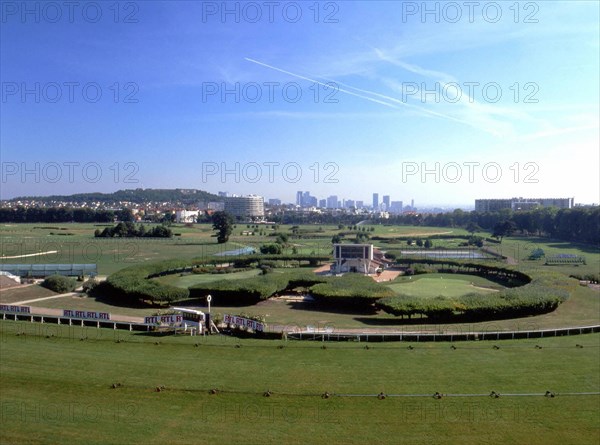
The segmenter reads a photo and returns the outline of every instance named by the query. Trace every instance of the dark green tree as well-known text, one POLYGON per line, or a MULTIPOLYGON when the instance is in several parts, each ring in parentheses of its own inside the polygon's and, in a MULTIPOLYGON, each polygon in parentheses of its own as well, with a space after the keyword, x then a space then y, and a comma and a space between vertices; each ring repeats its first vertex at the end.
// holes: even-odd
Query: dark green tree
POLYGON ((219 244, 225 243, 228 241, 233 229, 233 217, 229 213, 222 211, 218 211, 213 214, 212 218, 213 226, 213 230, 217 230, 217 240, 219 244))
POLYGON ((266 254, 281 254, 282 252, 282 247, 281 245, 276 243, 271 243, 273 244, 266 244, 261 246, 260 249, 261 253, 266 254))
POLYGON ((476 223, 471 221, 467 224, 466 229, 471 235, 482 230, 480 226, 476 223))
POLYGON ((513 221, 509 220, 504 220, 497 223, 494 227, 492 236, 498 239, 502 242, 503 237, 512 235, 516 229, 516 225, 513 221))

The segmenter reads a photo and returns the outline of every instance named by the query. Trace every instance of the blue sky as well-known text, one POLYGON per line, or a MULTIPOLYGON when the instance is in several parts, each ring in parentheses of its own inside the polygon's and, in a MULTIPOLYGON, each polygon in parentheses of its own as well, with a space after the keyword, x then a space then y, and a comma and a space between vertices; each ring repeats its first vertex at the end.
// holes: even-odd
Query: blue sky
POLYGON ((307 190, 322 199, 330 195, 369 202, 374 191, 408 203, 413 197, 417 205, 472 205, 474 199, 484 197, 575 197, 576 202, 599 203, 599 5, 596 1, 480 2, 471 12, 463 2, 227 2, 80 2, 72 11, 61 2, 3 2, 0 33, 2 90, 0 134, 2 170, 1 198, 136 188, 194 188, 294 200, 296 190, 307 190))

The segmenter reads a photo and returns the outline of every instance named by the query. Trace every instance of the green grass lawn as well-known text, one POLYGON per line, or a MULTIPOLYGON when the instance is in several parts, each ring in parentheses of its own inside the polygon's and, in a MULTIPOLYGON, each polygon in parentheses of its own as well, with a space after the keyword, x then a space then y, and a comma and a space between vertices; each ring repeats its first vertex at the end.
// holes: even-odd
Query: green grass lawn
POLYGON ((560 272, 568 275, 575 274, 600 273, 600 247, 587 244, 582 244, 536 237, 510 237, 503 239, 502 243, 493 247, 499 252, 516 259, 520 268, 525 271, 535 269, 547 270, 560 272), (558 265, 548 266, 544 265, 544 258, 537 260, 530 260, 528 259, 532 252, 538 248, 543 249, 546 255, 567 254, 573 254, 585 257, 586 261, 586 265, 558 265))
POLYGON ((186 288, 196 284, 205 283, 222 280, 234 280, 252 277, 256 276, 260 274, 260 270, 249 270, 240 272, 220 274, 204 273, 206 274, 188 274, 181 276, 177 274, 160 277, 155 279, 155 280, 164 284, 168 284, 179 287, 186 288))
POLYGON ((396 292, 407 295, 426 298, 432 298, 437 296, 456 297, 469 293, 485 293, 494 292, 502 288, 502 287, 493 282, 477 276, 457 274, 427 274, 422 276, 404 277, 400 280, 396 280, 387 286, 396 292))
POLYGON ((3 304, 11 304, 15 302, 47 297, 57 295, 57 293, 38 285, 31 285, 31 286, 3 289, 0 293, 0 302, 3 304))
POLYGON ((456 351, 447 343, 414 344, 410 351, 405 343, 374 344, 368 351, 359 343, 328 343, 325 351, 320 343, 242 340, 225 337, 157 337, 123 331, 0 321, 2 356, 0 374, 3 425, 0 434, 0 443, 59 443, 120 444, 207 443, 292 444, 437 443, 458 444, 592 444, 598 440, 599 395, 566 396, 559 393, 600 391, 600 334, 518 341, 456 343, 456 351), (475 397, 390 397, 379 401, 375 394, 487 394, 493 390, 503 394, 557 392, 556 398, 502 396, 497 400, 484 395, 475 397), (373 396, 320 398, 324 391, 337 394, 364 394, 373 396), (212 387, 225 391, 215 396, 207 393, 212 387), (270 398, 261 395, 267 390, 274 392, 270 398), (124 386, 112 390, 112 383, 120 383, 124 386), (164 386, 166 390, 156 393, 156 386, 164 386))
MULTIPOLYGON (((323 350, 320 342, 245 340, 224 336, 194 337, 157 336, 104 329, 0 320, 0 360, 1 444, 163 444, 167 443, 332 444, 544 444, 597 444, 600 431, 600 395, 511 397, 507 393, 600 392, 600 334, 513 341, 456 343, 456 351, 447 343, 418 343, 410 351, 405 343, 364 344, 355 342, 327 343, 323 350), (498 397, 390 397, 379 401, 374 394, 488 394, 493 390, 505 395, 498 397), (372 397, 319 397, 324 392, 368 395, 372 397), (212 387, 224 391, 216 396, 207 393, 212 387), (124 386, 113 390, 110 385, 118 382, 124 386), (262 396, 265 390, 274 391, 271 397, 262 396)), ((1 262, 45 263, 96 262, 102 275, 139 262, 170 258, 193 258, 274 241, 265 227, 262 235, 239 236, 245 225, 237 225, 229 243, 217 246, 210 225, 173 226, 180 235, 171 240, 94 240, 94 224, 13 224, 0 226, 0 255, 16 255, 57 249, 60 253, 29 259, 6 259, 1 262)), ((320 308, 314 304, 269 300, 247 307, 223 307, 213 300, 212 312, 265 315, 268 324, 359 329, 372 328, 427 332, 460 332, 537 329, 600 324, 600 292, 579 286, 570 299, 548 314, 518 319, 442 325, 403 321, 381 312, 359 314, 320 308)), ((518 259, 518 270, 553 270, 568 274, 600 271, 600 251, 595 247, 535 238, 510 238, 498 246, 502 253, 518 259), (571 253, 586 256, 586 266, 543 266, 543 261, 527 261, 528 253, 539 246, 548 254, 571 253)), ((399 278, 389 285, 403 293, 407 289, 425 296, 476 291, 477 287, 499 289, 498 285, 479 277, 441 274, 399 278)), ((138 316, 154 313, 157 309, 122 307, 110 302, 77 296, 46 300, 30 304, 39 307, 92 310, 138 316)), ((341 230, 333 225, 300 225, 299 232, 311 237, 291 240, 300 253, 329 253, 332 236, 341 230)), ((450 231, 463 236, 465 230, 453 229, 376 225, 372 236, 422 236, 450 231)), ((237 279, 255 275, 255 271, 218 275, 173 275, 159 279, 181 287, 219 279, 237 279)), ((55 295, 39 285, 0 292, 1 304, 55 295)), ((278 230, 289 234, 291 226, 280 226, 278 230)))

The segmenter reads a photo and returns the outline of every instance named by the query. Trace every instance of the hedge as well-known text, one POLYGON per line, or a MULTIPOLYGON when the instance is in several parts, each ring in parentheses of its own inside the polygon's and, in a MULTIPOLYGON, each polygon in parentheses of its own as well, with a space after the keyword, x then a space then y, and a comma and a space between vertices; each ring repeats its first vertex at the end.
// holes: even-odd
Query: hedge
POLYGON ((237 267, 246 267, 259 262, 260 261, 305 261, 312 265, 316 265, 321 262, 330 261, 331 257, 328 255, 309 255, 287 254, 256 254, 252 255, 224 256, 213 258, 197 258, 192 260, 191 264, 194 266, 199 266, 203 265, 228 263, 233 264, 237 267))
POLYGON ((190 298, 195 299, 203 298, 209 294, 214 297, 221 304, 237 304, 242 305, 253 304, 266 299, 289 288, 302 287, 309 287, 317 283, 323 282, 326 279, 315 275, 310 272, 302 271, 298 271, 295 273, 287 273, 285 274, 275 273, 237 280, 222 280, 194 285, 189 288, 190 298))
POLYGON ((254 304, 261 300, 267 299, 272 295, 283 290, 287 287, 288 281, 283 275, 273 274, 265 275, 237 280, 222 280, 194 285, 189 288, 189 296, 193 299, 199 299, 204 297, 209 294, 215 298, 215 304, 245 304, 254 304))
POLYGON ((419 315, 434 319, 445 319, 460 316, 476 319, 487 318, 509 318, 527 316, 545 313, 552 311, 569 298, 570 294, 577 285, 576 281, 557 274, 540 273, 535 275, 530 283, 523 286, 504 290, 497 293, 484 295, 472 293, 455 298, 440 296, 433 298, 418 298, 400 294, 378 300, 375 305, 384 311, 397 316, 410 316, 419 315))
POLYGON ((159 283, 155 281, 150 281, 149 278, 190 270, 189 262, 181 260, 166 260, 161 262, 148 263, 132 266, 121 270, 109 276, 106 281, 106 285, 102 287, 112 296, 124 300, 140 300, 161 303, 176 301, 189 298, 189 290, 159 283))
POLYGON ((310 294, 314 297, 316 301, 330 305, 341 306, 360 307, 365 308, 370 307, 379 299, 394 295, 394 292, 389 288, 374 281, 371 277, 355 274, 347 274, 341 277, 329 277, 324 283, 316 284, 310 287, 310 294))
POLYGON ((72 279, 64 276, 58 275, 52 275, 45 278, 41 285, 41 286, 61 294, 71 292, 75 289, 76 285, 75 281, 72 279))

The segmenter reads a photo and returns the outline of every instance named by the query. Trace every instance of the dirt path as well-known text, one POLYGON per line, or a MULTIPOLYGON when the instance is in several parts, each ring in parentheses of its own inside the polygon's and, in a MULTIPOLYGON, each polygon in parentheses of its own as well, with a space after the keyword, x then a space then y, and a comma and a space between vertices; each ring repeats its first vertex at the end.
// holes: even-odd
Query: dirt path
POLYGON ((328 263, 313 270, 314 273, 322 273, 329 272, 331 267, 332 263, 328 263))
POLYGON ((373 276, 373 279, 377 282, 383 282, 392 281, 398 276, 402 273, 399 269, 395 269, 391 268, 393 269, 387 269, 382 272, 379 276, 373 276))
POLYGON ((21 258, 38 256, 52 254, 59 252, 55 250, 50 251, 42 252, 37 253, 20 255, 8 256, 1 256, 0 259, 10 259, 21 258))

